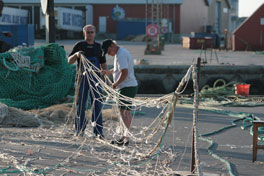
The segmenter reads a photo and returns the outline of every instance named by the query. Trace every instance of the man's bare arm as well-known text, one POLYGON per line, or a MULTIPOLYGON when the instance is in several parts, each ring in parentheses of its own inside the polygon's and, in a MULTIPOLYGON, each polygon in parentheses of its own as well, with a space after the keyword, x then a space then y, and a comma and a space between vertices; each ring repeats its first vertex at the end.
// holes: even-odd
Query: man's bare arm
POLYGON ((75 63, 78 58, 80 58, 80 56, 81 52, 79 52, 81 51, 77 52, 72 55, 68 57, 68 63, 71 64, 75 63))
POLYGON ((121 73, 119 78, 113 85, 114 90, 118 85, 126 79, 128 75, 128 69, 123 69, 122 71, 121 69, 121 73))
POLYGON ((102 70, 107 70, 107 64, 105 63, 101 64, 100 63, 101 69, 102 70))

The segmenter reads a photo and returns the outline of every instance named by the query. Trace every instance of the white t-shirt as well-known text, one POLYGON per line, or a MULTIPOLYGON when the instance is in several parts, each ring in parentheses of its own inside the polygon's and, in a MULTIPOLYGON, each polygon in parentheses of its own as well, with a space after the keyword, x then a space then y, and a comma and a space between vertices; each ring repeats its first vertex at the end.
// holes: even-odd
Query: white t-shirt
POLYGON ((122 89, 120 88, 129 87, 133 87, 138 85, 137 81, 134 75, 134 65, 133 60, 129 52, 125 48, 121 47, 118 50, 114 59, 113 78, 115 83, 118 80, 121 74, 121 70, 126 69, 128 69, 128 75, 125 80, 118 85, 117 88, 122 89))

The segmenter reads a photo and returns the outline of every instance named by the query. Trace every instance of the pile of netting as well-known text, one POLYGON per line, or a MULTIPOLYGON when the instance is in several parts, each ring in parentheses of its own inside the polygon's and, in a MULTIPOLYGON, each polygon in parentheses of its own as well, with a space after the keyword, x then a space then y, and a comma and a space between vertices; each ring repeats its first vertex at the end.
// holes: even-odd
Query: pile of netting
MULTIPOLYGON (((209 85, 205 85, 201 90, 199 93, 200 100, 198 101, 203 104, 207 106, 221 106, 219 105, 228 106, 241 106, 248 107, 259 106, 263 106, 264 104, 264 98, 260 96, 261 97, 254 96, 248 97, 248 95, 238 93, 237 89, 238 85, 245 84, 234 81, 228 83, 223 79, 218 79, 214 82, 213 87, 209 87, 209 85)), ((192 99, 190 98, 186 98, 181 100, 182 103, 192 104, 192 99)))
POLYGON ((46 107, 58 102, 68 94, 69 90, 73 87, 74 73, 74 68, 67 63, 65 50, 60 46, 56 44, 50 44, 34 48, 15 48, 0 54, 0 102, 13 107, 24 109, 33 109, 46 107))
POLYGON ((211 98, 218 98, 222 96, 226 96, 235 95, 235 91, 234 84, 236 84, 236 82, 231 82, 227 84, 226 85, 226 81, 222 79, 219 79, 215 81, 213 87, 211 88, 207 85, 206 85, 201 89, 200 94, 199 92, 200 97, 206 98, 210 97, 211 98), (219 82, 223 84, 219 86, 218 84, 219 82))

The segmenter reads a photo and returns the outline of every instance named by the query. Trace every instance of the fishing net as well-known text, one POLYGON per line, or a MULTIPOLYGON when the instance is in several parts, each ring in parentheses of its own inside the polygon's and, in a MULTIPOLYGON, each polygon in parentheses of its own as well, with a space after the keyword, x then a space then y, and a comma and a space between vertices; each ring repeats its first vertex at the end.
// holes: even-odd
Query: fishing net
MULTIPOLYGON (((96 124, 91 121, 91 113, 86 114, 88 121, 87 127, 83 136, 74 136, 74 131, 73 118, 76 113, 75 104, 74 102, 71 111, 67 116, 64 124, 59 126, 55 123, 51 126, 47 127, 47 125, 25 131, 19 129, 13 130, 4 130, 1 135, 4 139, 6 135, 12 136, 12 149, 7 149, 9 145, 8 138, 0 144, 5 148, 0 154, 1 162, 10 164, 13 168, 3 168, 1 173, 22 173, 30 175, 177 175, 185 150, 179 154, 175 152, 176 141, 176 131, 174 115, 175 108, 179 95, 183 93, 187 85, 192 73, 196 75, 196 68, 193 64, 182 79, 177 89, 172 93, 159 97, 154 98, 142 97, 131 98, 121 95, 111 86, 112 82, 107 76, 104 81, 97 73, 98 71, 83 55, 81 60, 84 67, 84 71, 79 73, 87 78, 90 83, 94 81, 94 87, 90 86, 91 96, 96 93, 101 94, 100 98, 92 97, 94 100, 101 101, 103 105, 103 109, 111 109, 110 115, 114 116, 118 115, 118 120, 104 119, 104 138, 93 137, 93 128, 96 124), (132 121, 129 129, 124 125, 118 105, 129 106, 132 116, 132 121), (111 144, 111 140, 117 140, 122 136, 126 136, 130 142, 128 146, 111 144), (151 117, 147 118, 141 118, 136 115, 140 112, 147 112, 151 113, 151 117), (104 92, 98 91, 100 87, 104 92), (129 100, 132 104, 126 104, 129 100), (166 138, 168 134, 173 136, 166 138)), ((195 168, 195 172, 200 172, 199 157, 196 149, 195 152, 196 159, 195 168)), ((189 141, 193 130, 190 128, 186 129, 187 137, 186 141, 189 141)), ((87 108, 86 111, 91 112, 94 106, 94 102, 91 102, 91 109, 87 108)), ((194 137, 195 150, 197 147, 197 134, 194 137)))
POLYGON ((50 44, 34 48, 14 48, 5 53, 0 53, 0 102, 13 107, 24 109, 33 109, 46 107, 58 102, 67 95, 73 86, 74 74, 74 70, 72 66, 67 63, 65 51, 62 47, 56 44, 50 44))

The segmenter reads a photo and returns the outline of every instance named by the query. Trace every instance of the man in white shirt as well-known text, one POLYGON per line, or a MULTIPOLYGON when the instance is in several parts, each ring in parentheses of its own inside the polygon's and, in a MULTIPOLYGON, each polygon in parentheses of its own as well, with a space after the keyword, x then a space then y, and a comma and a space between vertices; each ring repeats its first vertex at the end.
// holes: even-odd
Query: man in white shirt
MULTIPOLYGON (((104 41, 103 40, 102 47, 104 57, 107 54, 115 57, 114 60, 114 68, 110 70, 104 70, 103 69, 102 74, 107 74, 105 75, 113 74, 113 81, 114 81, 113 85, 112 85, 114 89, 118 89, 119 93, 127 97, 134 98, 137 92, 138 88, 138 84, 134 74, 134 67, 133 60, 129 52, 129 51, 122 47, 117 45, 113 40, 109 39, 108 39, 104 41)), ((131 102, 120 99, 120 106, 119 104, 120 111, 123 121, 127 128, 128 130, 130 127, 131 121, 132 119, 130 111, 132 107, 131 106, 131 102)), ((128 145, 129 143, 128 139, 126 136, 122 136, 118 141, 113 141, 110 143, 114 144, 123 145, 128 145)))

